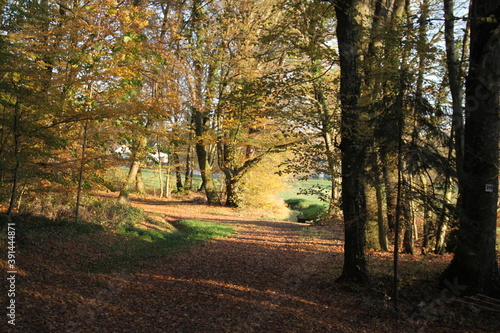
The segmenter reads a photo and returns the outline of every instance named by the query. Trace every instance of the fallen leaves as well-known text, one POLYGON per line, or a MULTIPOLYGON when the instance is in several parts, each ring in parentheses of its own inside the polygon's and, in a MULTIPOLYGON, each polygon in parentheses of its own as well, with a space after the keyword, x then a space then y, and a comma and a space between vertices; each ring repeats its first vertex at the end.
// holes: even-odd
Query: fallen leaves
POLYGON ((202 219, 235 226, 237 233, 229 238, 218 239, 184 252, 152 258, 127 271, 114 270, 104 273, 81 269, 106 260, 112 240, 99 232, 81 236, 24 245, 19 261, 26 274, 20 282, 18 330, 24 332, 293 332, 376 332, 431 330, 435 332, 479 330, 495 330, 494 321, 480 317, 463 322, 450 320, 468 313, 462 308, 445 309, 455 314, 444 319, 432 317, 417 321, 410 318, 411 310, 423 297, 429 298, 438 297, 440 290, 430 282, 450 258, 441 256, 430 256, 418 261, 414 258, 402 256, 403 278, 412 278, 403 293, 403 311, 398 320, 394 316, 389 298, 391 257, 388 253, 376 252, 370 253, 370 267, 376 281, 374 288, 354 290, 333 284, 342 264, 342 251, 341 226, 299 230, 304 224, 259 220, 249 213, 220 207, 211 207, 210 214, 204 213, 205 206, 180 204, 166 201, 161 205, 156 202, 150 205, 143 199, 139 204, 144 208, 172 219, 202 219))

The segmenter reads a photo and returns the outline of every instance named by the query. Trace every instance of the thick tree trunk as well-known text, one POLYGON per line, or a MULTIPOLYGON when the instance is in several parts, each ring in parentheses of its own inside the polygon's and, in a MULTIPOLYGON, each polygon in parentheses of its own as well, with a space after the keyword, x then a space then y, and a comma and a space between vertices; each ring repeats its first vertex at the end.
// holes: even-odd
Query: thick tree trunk
POLYGON ((344 217, 345 242, 344 249, 344 264, 342 273, 338 280, 342 282, 353 282, 365 284, 369 282, 365 252, 367 213, 363 177, 365 166, 365 157, 367 145, 366 134, 362 132, 363 124, 360 105, 361 83, 360 66, 362 27, 357 21, 359 14, 358 9, 360 2, 355 0, 336 2, 337 29, 338 45, 340 60, 341 75, 340 92, 342 114, 341 127, 342 141, 341 145, 342 161, 342 205, 344 217))
POLYGON ((241 199, 240 197, 236 179, 231 177, 229 179, 226 175, 226 194, 227 198, 225 204, 225 206, 230 207, 240 207, 241 205, 241 199))
POLYGON ((123 204, 127 204, 128 202, 129 195, 133 190, 133 185, 135 182, 137 175, 137 174, 140 169, 140 161, 136 160, 134 160, 130 166, 128 175, 120 191, 118 198, 118 203, 123 204))
MULTIPOLYGON (((203 139, 199 139, 196 143, 196 154, 198 158, 198 164, 200 168, 202 182, 205 193, 207 197, 207 201, 209 205, 219 205, 220 203, 219 195, 215 186, 214 180, 212 174, 212 169, 209 162, 208 157, 208 153, 207 148, 203 141, 203 139)), ((200 138, 204 133, 204 117, 202 113, 198 111, 195 112, 195 117, 196 135, 200 138)))
POLYGON ((469 75, 467 79, 466 99, 467 103, 466 108, 463 175, 459 178, 460 186, 460 201, 458 243, 453 260, 442 276, 444 283, 453 281, 466 288, 465 293, 469 294, 482 293, 500 297, 500 277, 496 249, 496 233, 498 198, 500 112, 500 27, 498 21, 500 10, 500 1, 496 0, 481 1, 473 0, 471 4, 471 47, 469 75), (490 14, 496 19, 492 21, 490 14))
POLYGON ((118 198, 118 203, 123 204, 128 203, 128 198, 130 193, 134 190, 134 186, 138 173, 140 169, 141 163, 144 157, 144 152, 147 145, 147 139, 146 135, 142 135, 138 140, 133 152, 132 157, 132 161, 130 166, 128 175, 120 191, 118 198))

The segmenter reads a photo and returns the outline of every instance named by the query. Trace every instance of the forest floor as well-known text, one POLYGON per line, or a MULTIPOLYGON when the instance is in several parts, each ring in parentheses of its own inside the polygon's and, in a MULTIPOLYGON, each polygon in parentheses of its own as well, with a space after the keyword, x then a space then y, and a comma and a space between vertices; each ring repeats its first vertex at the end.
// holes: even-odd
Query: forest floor
MULTIPOLYGON (((392 291, 392 258, 390 253, 369 252, 369 268, 373 279, 370 288, 334 283, 342 269, 342 226, 324 227, 264 219, 260 213, 166 199, 134 198, 132 203, 148 212, 161 215, 166 221, 173 222, 186 219, 209 221, 235 226, 236 233, 227 238, 219 238, 181 252, 152 258, 131 269, 97 273, 83 268, 106 256, 105 246, 111 242, 109 238, 92 234, 66 239, 46 239, 43 244, 22 243, 19 248, 18 260, 16 331, 10 325, 6 331, 19 332, 265 332, 500 332, 500 314, 462 303, 452 294, 437 285, 437 277, 450 260, 451 256, 401 256, 401 282, 400 311, 396 314, 393 308, 392 291)), ((5 332, 6 319, 3 315, 0 331, 5 332)))

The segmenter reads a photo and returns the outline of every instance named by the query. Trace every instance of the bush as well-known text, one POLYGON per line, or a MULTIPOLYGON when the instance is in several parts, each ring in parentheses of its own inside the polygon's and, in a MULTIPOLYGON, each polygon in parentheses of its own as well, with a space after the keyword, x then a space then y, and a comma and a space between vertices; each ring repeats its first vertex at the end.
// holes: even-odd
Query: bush
POLYGON ((288 216, 289 212, 283 200, 276 195, 282 192, 287 185, 288 178, 277 174, 279 164, 282 158, 279 154, 271 154, 263 159, 260 163, 256 165, 249 171, 245 175, 242 179, 240 184, 241 194, 241 206, 248 207, 268 209, 275 212, 284 214, 288 216))
MULTIPOLYGON (((144 213, 142 209, 133 207, 129 205, 118 204, 115 200, 95 200, 85 197, 79 211, 79 220, 85 222, 97 224, 110 229, 116 229, 122 226, 135 226, 145 221, 150 221, 150 218, 144 213)), ((43 217, 44 219, 56 221, 69 221, 73 222, 75 218, 75 204, 74 199, 66 194, 56 193, 51 193, 43 196, 39 196, 28 200, 20 207, 20 214, 25 215, 30 215, 43 217)))
MULTIPOLYGON (((26 244, 32 242, 34 239, 47 237, 51 239, 62 240, 71 235, 76 235, 87 234, 104 230, 102 226, 97 224, 84 222, 75 222, 72 220, 54 219, 50 219, 44 216, 24 213, 22 214, 15 214, 9 218, 5 213, 0 213, 0 225, 3 233, 6 234, 7 222, 14 222, 16 225, 16 239, 19 244, 26 244)), ((0 241, 0 245, 5 245, 6 238, 0 241)))
POLYGON ((42 216, 51 220, 69 220, 74 219, 75 210, 74 203, 69 200, 73 198, 65 193, 61 193, 53 192, 23 200, 19 208, 19 213, 37 216, 42 216))
POLYGON ((114 201, 106 200, 101 201, 93 201, 84 208, 81 218, 86 221, 99 224, 109 229, 116 230, 123 226, 133 227, 138 225, 145 221, 149 221, 149 219, 142 209, 118 203, 114 201))
POLYGON ((310 221, 314 223, 319 221, 324 218, 327 212, 327 208, 323 205, 319 204, 314 204, 309 202, 305 199, 299 198, 292 198, 285 201, 288 206, 293 210, 298 212, 297 219, 298 222, 308 222, 310 221))

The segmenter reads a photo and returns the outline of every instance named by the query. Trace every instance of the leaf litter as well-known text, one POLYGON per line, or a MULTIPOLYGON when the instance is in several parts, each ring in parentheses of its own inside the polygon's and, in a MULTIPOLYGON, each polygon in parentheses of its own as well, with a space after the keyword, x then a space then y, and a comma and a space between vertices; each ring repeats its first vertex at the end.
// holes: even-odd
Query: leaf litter
POLYGON ((342 269, 342 225, 314 227, 292 222, 267 220, 251 212, 223 207, 210 207, 210 213, 205 205, 166 200, 143 198, 132 203, 171 222, 187 219, 197 219, 235 226, 236 233, 227 238, 218 238, 185 251, 150 258, 126 270, 114 269, 108 272, 97 272, 91 267, 107 258, 112 241, 103 233, 92 233, 66 239, 45 239, 43 244, 29 243, 19 250, 19 264, 23 274, 18 277, 18 311, 16 321, 16 332, 385 332, 491 332, 500 330, 498 314, 471 310, 467 305, 456 302, 447 302, 435 280, 450 260, 450 256, 402 257, 403 272, 401 310, 398 314, 394 313, 391 297, 391 253, 370 251, 369 261, 373 281, 370 287, 334 284, 342 269))

